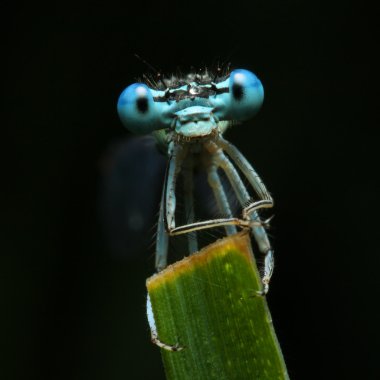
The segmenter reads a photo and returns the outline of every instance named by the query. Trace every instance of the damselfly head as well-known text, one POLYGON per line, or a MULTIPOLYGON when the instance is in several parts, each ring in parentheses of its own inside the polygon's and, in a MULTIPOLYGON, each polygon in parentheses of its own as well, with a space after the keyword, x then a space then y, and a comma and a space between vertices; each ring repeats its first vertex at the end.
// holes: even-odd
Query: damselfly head
POLYGON ((173 77, 166 79, 161 79, 160 84, 153 85, 152 80, 145 83, 136 83, 129 86, 120 95, 118 103, 118 113, 125 127, 135 134, 147 134, 157 130, 166 129, 186 138, 197 138, 211 135, 221 129, 221 124, 225 130, 225 121, 243 121, 249 119, 258 111, 262 104, 264 96, 263 86, 255 74, 247 70, 237 69, 224 76, 215 76, 206 71, 202 73, 191 73, 184 77, 173 77))

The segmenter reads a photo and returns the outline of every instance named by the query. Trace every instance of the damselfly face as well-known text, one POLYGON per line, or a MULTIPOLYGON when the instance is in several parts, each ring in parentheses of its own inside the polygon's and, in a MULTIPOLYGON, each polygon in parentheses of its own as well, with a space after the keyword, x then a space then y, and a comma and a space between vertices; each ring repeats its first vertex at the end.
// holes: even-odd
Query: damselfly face
POLYGON ((231 121, 241 121, 249 119, 257 112, 263 101, 264 94, 263 87, 259 79, 250 71, 238 69, 223 77, 212 76, 207 72, 202 75, 198 74, 191 74, 184 78, 173 78, 162 81, 166 88, 162 86, 149 87, 143 83, 136 83, 127 87, 120 96, 118 103, 118 113, 124 125, 132 132, 138 134, 145 134, 164 129, 180 138, 183 137, 188 139, 205 137, 218 133, 223 133, 231 121))

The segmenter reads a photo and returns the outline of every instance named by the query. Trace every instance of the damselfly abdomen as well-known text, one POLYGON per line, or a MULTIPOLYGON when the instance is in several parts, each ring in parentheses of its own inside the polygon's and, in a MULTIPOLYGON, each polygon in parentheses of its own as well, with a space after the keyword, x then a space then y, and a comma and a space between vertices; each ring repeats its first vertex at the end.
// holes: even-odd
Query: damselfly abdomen
POLYGON ((263 259, 261 273, 265 293, 267 292, 273 269, 273 251, 266 233, 267 222, 263 222, 259 214, 263 208, 273 207, 273 201, 265 186, 256 172, 236 147, 223 138, 223 134, 230 126, 250 118, 260 109, 264 96, 263 87, 259 79, 252 73, 246 70, 240 69, 229 73, 212 75, 209 71, 190 74, 184 77, 159 78, 157 82, 152 79, 146 79, 146 83, 136 83, 129 86, 121 94, 118 103, 118 113, 125 127, 137 134, 153 134, 160 150, 166 153, 168 161, 161 201, 157 231, 156 254, 156 269, 161 270, 167 266, 169 238, 178 235, 186 235, 188 242, 188 249, 191 254, 198 250, 197 234, 202 230, 223 228, 227 236, 236 233, 238 229, 247 229, 251 230, 263 259), (208 184, 218 211, 218 217, 202 219, 194 201, 194 174, 201 168, 205 172, 208 184), (178 193, 181 187, 185 217, 180 218, 178 214, 178 193), (236 214, 233 198, 239 203, 239 210, 236 214), (183 181, 179 187, 179 177, 183 181))

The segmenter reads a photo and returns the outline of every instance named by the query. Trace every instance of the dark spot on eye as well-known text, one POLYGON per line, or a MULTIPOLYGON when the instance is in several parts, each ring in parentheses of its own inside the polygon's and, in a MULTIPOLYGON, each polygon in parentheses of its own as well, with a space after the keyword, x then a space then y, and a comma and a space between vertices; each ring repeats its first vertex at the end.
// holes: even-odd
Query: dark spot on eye
POLYGON ((142 98, 138 98, 136 102, 137 108, 140 113, 146 113, 148 110, 148 99, 144 97, 140 97, 142 98))
POLYGON ((242 99, 244 95, 243 88, 240 84, 234 83, 232 87, 232 92, 234 99, 238 101, 242 99))

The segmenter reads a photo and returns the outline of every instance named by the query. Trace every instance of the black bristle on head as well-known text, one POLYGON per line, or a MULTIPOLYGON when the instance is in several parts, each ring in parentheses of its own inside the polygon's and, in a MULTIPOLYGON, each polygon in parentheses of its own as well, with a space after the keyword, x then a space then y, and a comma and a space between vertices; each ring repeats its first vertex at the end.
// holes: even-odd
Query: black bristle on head
POLYGON ((165 76, 156 70, 155 76, 148 73, 143 76, 144 82, 153 89, 158 90, 174 89, 182 86, 187 85, 191 82, 195 82, 202 85, 221 82, 227 78, 230 73, 230 63, 219 65, 214 69, 210 69, 206 67, 203 70, 202 68, 196 69, 192 67, 190 73, 184 74, 178 67, 175 73, 165 76))

